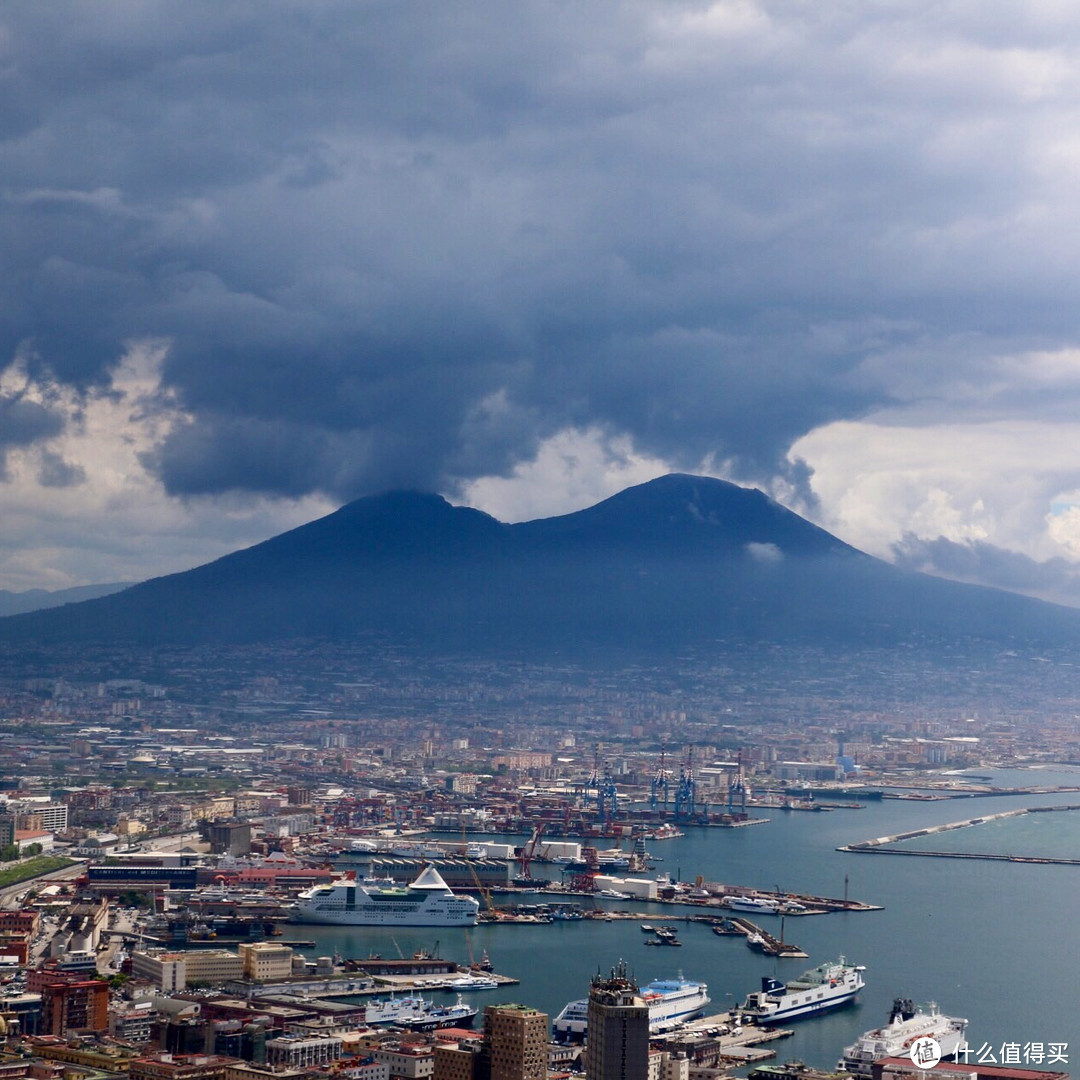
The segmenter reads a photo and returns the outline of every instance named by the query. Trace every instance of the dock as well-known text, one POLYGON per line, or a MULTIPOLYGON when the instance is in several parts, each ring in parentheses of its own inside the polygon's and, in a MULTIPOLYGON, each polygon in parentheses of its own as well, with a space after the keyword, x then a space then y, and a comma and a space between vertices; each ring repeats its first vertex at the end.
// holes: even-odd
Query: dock
POLYGON ((893 855, 915 857, 930 857, 1014 862, 1044 865, 1080 865, 1080 859, 1063 857, 1024 856, 1005 853, 989 853, 898 848, 891 846, 903 841, 932 836, 995 821, 1037 813, 1066 812, 1080 810, 1080 805, 1070 804, 1058 806, 1045 806, 1017 809, 871 839, 839 847, 835 850, 848 853, 893 855))
POLYGON ((752 941, 756 940, 760 941, 759 950, 766 955, 781 958, 808 958, 808 954, 796 945, 777 938, 761 927, 748 919, 733 915, 728 917, 726 921, 734 926, 736 933, 741 933, 746 937, 748 946, 754 948, 752 941))
POLYGON ((724 1064, 739 1066, 759 1062, 776 1056, 776 1051, 763 1045, 792 1036, 793 1030, 781 1028, 768 1028, 740 1023, 734 1012, 729 1011, 690 1021, 666 1037, 666 1044, 672 1048, 705 1037, 715 1039, 717 1044, 717 1056, 724 1064))

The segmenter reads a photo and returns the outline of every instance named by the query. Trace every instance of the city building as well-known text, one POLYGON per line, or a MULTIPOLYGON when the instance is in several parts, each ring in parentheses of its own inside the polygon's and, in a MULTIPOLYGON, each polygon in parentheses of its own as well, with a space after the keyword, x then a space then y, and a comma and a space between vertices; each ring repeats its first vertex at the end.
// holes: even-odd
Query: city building
POLYGON ((158 1054, 132 1060, 129 1067, 129 1076, 134 1080, 222 1080, 226 1067, 234 1063, 234 1059, 206 1054, 174 1054, 163 1052, 158 1054))
POLYGON ((200 983, 215 984, 242 977, 242 964, 239 955, 225 950, 191 950, 183 952, 152 952, 134 951, 131 956, 132 974, 137 977, 147 979, 158 989, 168 992, 174 992, 200 983))
POLYGON ((548 1015, 528 1006, 514 1004, 488 1005, 484 1011, 484 1026, 483 1030, 484 1052, 490 1071, 485 1080, 545 1080, 546 1074, 548 1031, 548 1015))
POLYGON ((478 1075, 477 1063, 480 1056, 481 1044, 479 1040, 471 1040, 467 1042, 436 1044, 433 1053, 433 1080, 482 1080, 478 1075))
POLYGON ((585 1071, 587 1080, 649 1080, 649 1011, 636 983, 627 976, 625 965, 620 964, 607 979, 598 976, 593 979, 588 1000, 588 1032, 585 1056, 585 1071))
POLYGON ((243 978, 259 981, 287 978, 292 974, 293 949, 287 946, 268 942, 255 942, 238 945, 238 951, 242 967, 243 978))
POLYGON ((58 975, 41 986, 41 1030, 43 1034, 65 1037, 70 1033, 78 1031, 105 1031, 108 1026, 109 987, 107 982, 83 978, 62 981, 58 975))
POLYGON ((391 1077, 407 1080, 426 1080, 434 1075, 434 1054, 431 1046, 400 1043, 395 1043, 386 1046, 372 1049, 368 1055, 373 1062, 387 1067, 391 1077))
POLYGON ((140 1044, 149 1042, 151 1037, 151 1029, 154 1018, 152 1001, 144 1000, 136 1003, 127 1003, 122 1006, 110 1010, 108 1018, 109 1033, 114 1039, 140 1044))
POLYGON ((251 851, 251 825, 245 822, 215 821, 208 826, 207 837, 213 851, 219 854, 227 854, 235 856, 246 855, 251 851))
POLYGON ((301 1068, 309 1068, 325 1066, 341 1058, 343 1049, 343 1041, 338 1037, 326 1035, 314 1036, 303 1036, 287 1035, 266 1040, 266 1062, 270 1067, 301 1068))

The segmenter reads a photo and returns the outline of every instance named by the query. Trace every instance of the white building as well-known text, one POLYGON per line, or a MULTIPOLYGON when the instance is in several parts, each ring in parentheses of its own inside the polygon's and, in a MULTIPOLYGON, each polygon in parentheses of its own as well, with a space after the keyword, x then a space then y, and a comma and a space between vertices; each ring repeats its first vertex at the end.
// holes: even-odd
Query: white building
POLYGON ((326 1065, 341 1058, 343 1049, 343 1040, 334 1036, 321 1035, 308 1037, 284 1036, 266 1041, 267 1064, 277 1068, 308 1068, 326 1065))

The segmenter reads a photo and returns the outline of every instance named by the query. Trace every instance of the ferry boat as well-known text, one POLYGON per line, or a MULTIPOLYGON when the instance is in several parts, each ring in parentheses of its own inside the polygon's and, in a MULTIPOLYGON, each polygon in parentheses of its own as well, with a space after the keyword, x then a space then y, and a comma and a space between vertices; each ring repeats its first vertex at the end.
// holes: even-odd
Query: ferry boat
POLYGON ((643 833, 645 839, 657 840, 681 838, 686 835, 671 823, 663 823, 643 833))
POLYGON ((814 1015, 846 1004, 852 1000, 864 985, 863 973, 865 966, 848 965, 842 955, 838 961, 823 963, 786 985, 773 977, 762 977, 762 991, 749 994, 739 1011, 744 1022, 752 1022, 762 1027, 814 1015))
POLYGON ((925 1010, 916 1007, 910 999, 896 998, 893 1003, 888 1024, 865 1033, 853 1044, 846 1048, 837 1066, 839 1070, 861 1077, 871 1077, 874 1062, 885 1057, 904 1056, 916 1038, 927 1036, 936 1040, 940 1046, 943 1058, 953 1058, 965 1045, 967 1019, 942 1015, 935 1003, 930 1003, 925 1010))
POLYGON ((417 1030, 430 1030, 447 1027, 471 1026, 479 1010, 464 1004, 459 995, 454 1005, 441 1006, 418 995, 408 995, 367 1002, 364 1021, 370 1026, 389 1025, 417 1030))
POLYGON ((730 910, 750 913, 767 914, 775 914, 779 912, 781 905, 780 901, 772 899, 757 897, 728 896, 721 899, 721 905, 730 910))
MULTIPOLYGON (((649 1026, 651 1035, 666 1032, 701 1014, 710 1002, 705 983, 686 980, 681 975, 677 978, 656 980, 640 988, 639 993, 649 1007, 649 1026)), ((552 1023, 552 1037, 558 1041, 576 1042, 584 1039, 587 1031, 588 998, 568 1002, 552 1023)))
POLYGON ((498 989, 500 985, 496 979, 471 972, 455 978, 450 981, 447 988, 453 990, 461 991, 466 990, 485 990, 498 989))
POLYGON ((466 927, 476 925, 480 904, 475 898, 455 895, 435 868, 428 866, 406 889, 369 879, 359 883, 352 874, 328 884, 317 885, 299 893, 293 922, 361 926, 421 926, 466 927))

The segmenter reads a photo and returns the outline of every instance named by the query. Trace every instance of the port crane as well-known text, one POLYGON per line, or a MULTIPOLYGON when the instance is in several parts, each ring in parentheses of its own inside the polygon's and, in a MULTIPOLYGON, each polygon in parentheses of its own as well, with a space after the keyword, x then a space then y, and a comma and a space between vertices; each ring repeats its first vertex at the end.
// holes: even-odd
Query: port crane
POLYGON ((680 779, 675 795, 675 805, 674 812, 676 820, 688 820, 694 816, 697 800, 697 785, 693 772, 693 748, 689 747, 686 759, 682 765, 680 779))
POLYGON ((740 748, 737 757, 737 769, 729 774, 728 783, 727 812, 732 815, 741 814, 745 816, 747 807, 748 787, 743 766, 742 753, 740 748))
POLYGON ((522 847, 518 857, 521 872, 520 877, 525 880, 531 880, 531 863, 536 854, 540 839, 547 826, 547 821, 541 821, 536 825, 528 842, 522 847))
POLYGON ((650 781, 650 810, 655 811, 661 807, 660 793, 662 792, 662 805, 664 810, 668 810, 669 800, 669 782, 665 765, 665 750, 662 749, 659 766, 656 773, 650 781))
POLYGON ((600 822, 610 824, 617 811, 617 788, 605 763, 604 773, 597 790, 597 815, 600 822))

